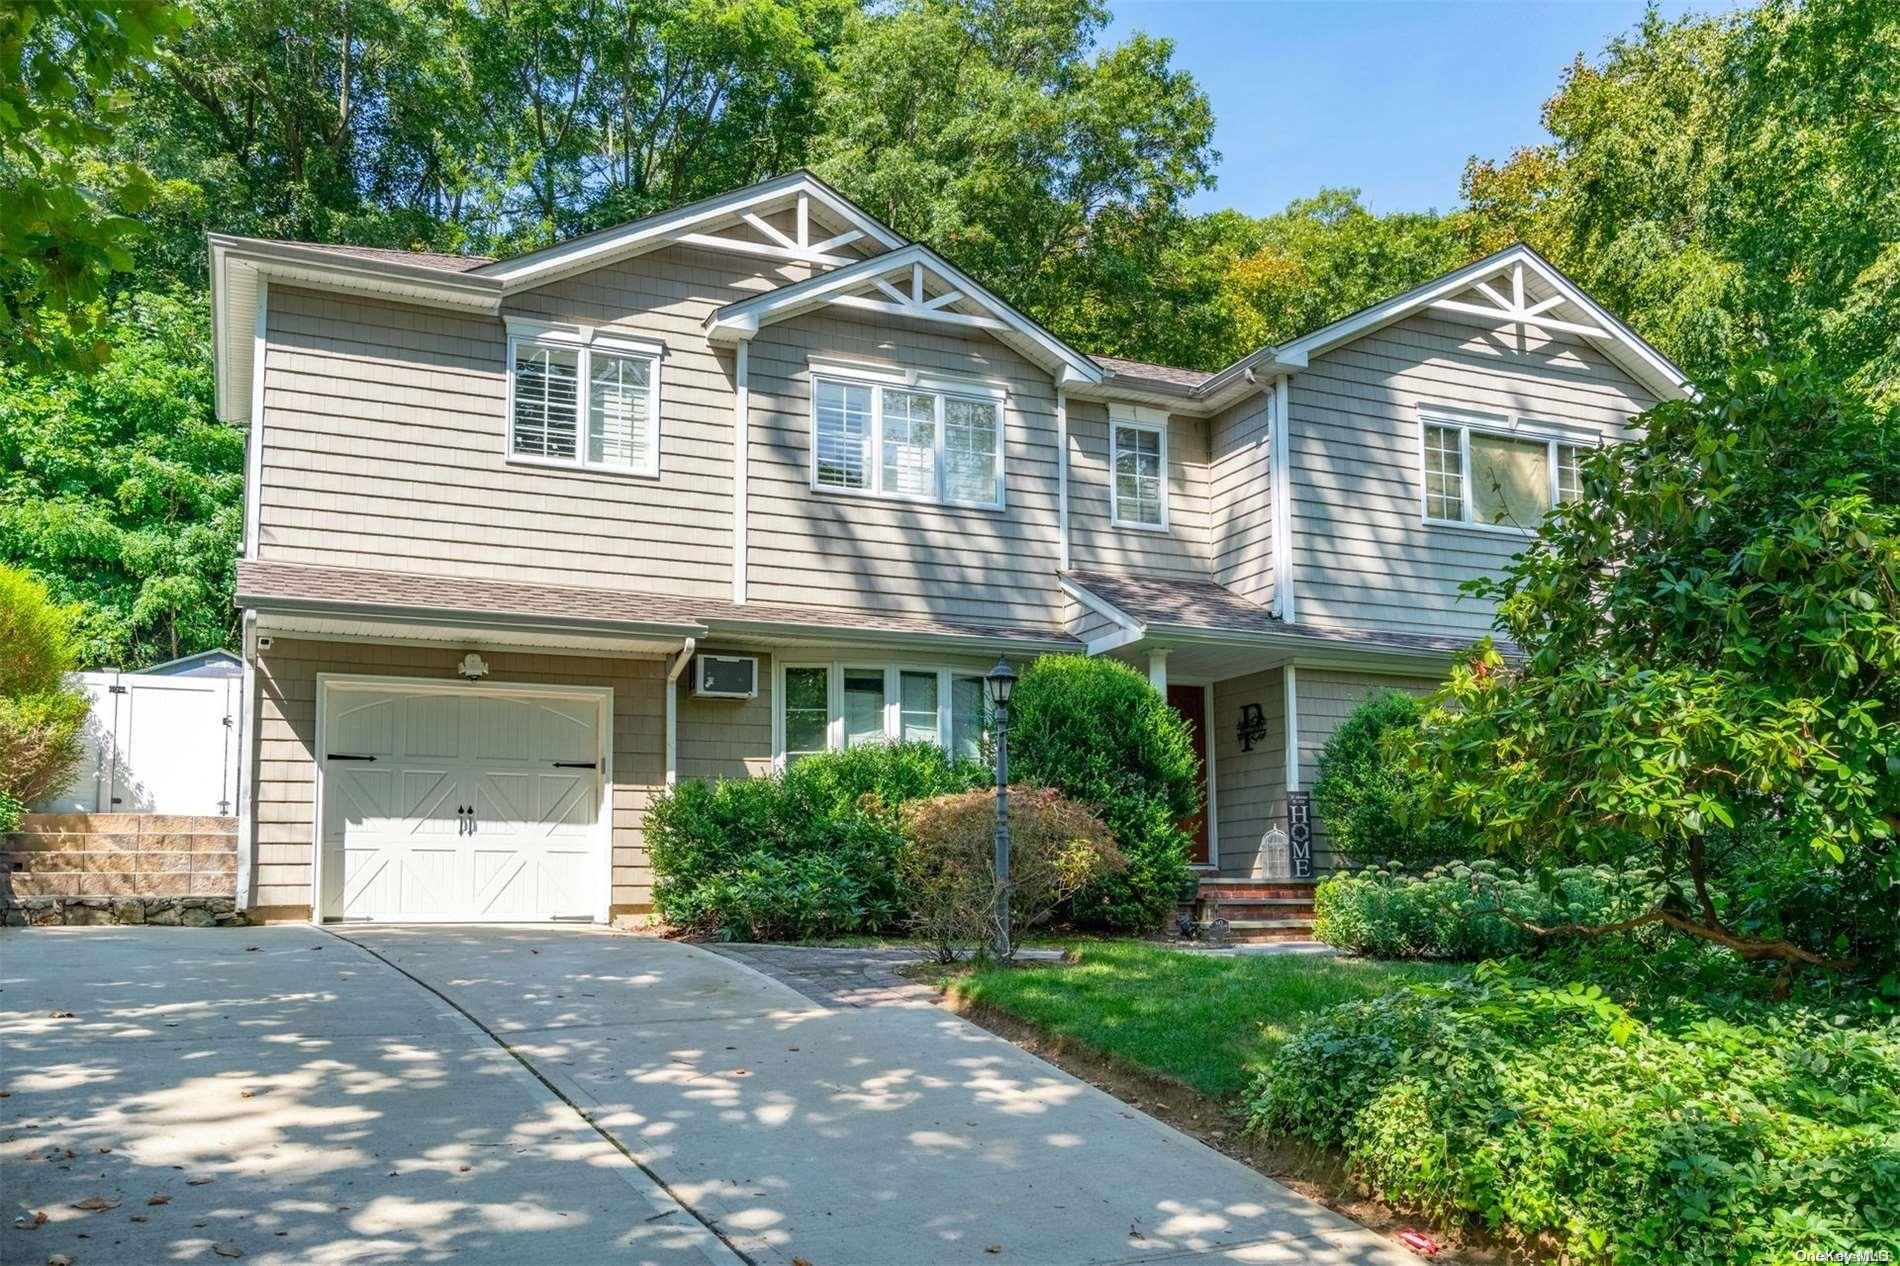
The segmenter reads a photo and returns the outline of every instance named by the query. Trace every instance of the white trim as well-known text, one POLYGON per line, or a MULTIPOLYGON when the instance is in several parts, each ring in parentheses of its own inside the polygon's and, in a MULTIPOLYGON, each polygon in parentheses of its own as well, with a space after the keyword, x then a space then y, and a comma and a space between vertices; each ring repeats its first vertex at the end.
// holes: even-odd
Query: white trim
POLYGON ((1170 502, 1170 482, 1168 428, 1165 418, 1158 422, 1142 415, 1157 412, 1152 410, 1130 410, 1126 415, 1118 416, 1119 410, 1111 410, 1109 421, 1109 453, 1108 476, 1111 506, 1111 524, 1118 528, 1161 533, 1169 532, 1170 502), (1120 433, 1125 429, 1149 433, 1158 436, 1159 480, 1159 521, 1152 523, 1123 517, 1119 494, 1117 469, 1120 450, 1120 433))
POLYGON ((1205 779, 1206 800, 1204 811, 1208 840, 1208 853, 1207 866, 1218 871, 1220 863, 1218 823, 1218 746, 1216 740, 1215 709, 1215 690, 1213 682, 1203 683, 1203 757, 1205 764, 1205 779))
MULTIPOLYGON (((736 347, 736 380, 734 400, 733 469, 733 488, 732 599, 735 605, 745 605, 747 598, 749 550, 749 417, 748 344, 743 342, 736 347)), ((803 203, 801 199, 801 221, 803 217, 803 203)))
POLYGON ((807 358, 807 368, 812 377, 852 380, 919 391, 932 391, 969 398, 990 397, 1000 403, 1007 402, 1012 392, 1006 381, 911 367, 814 355, 807 358))
POLYGON ((913 244, 714 310, 704 321, 708 337, 719 343, 751 338, 762 326, 829 304, 921 321, 978 328, 1015 337, 1022 349, 1049 369, 1072 373, 1081 382, 1100 383, 1107 375, 1098 364, 1067 345, 925 246, 913 244), (962 295, 961 300, 986 308, 987 315, 977 316, 932 306, 922 297, 920 278, 926 273, 962 295), (892 285, 897 301, 866 298, 848 293, 899 276, 912 287, 909 297, 892 285))
POLYGON ((1270 420, 1270 448, 1271 526, 1274 545, 1274 587, 1271 611, 1285 622, 1292 623, 1297 618, 1290 468, 1290 393, 1288 376, 1280 375, 1273 384, 1270 420))
MULTIPOLYGON (((594 921, 603 924, 610 922, 612 898, 613 814, 613 688, 609 686, 581 686, 483 681, 475 684, 454 679, 320 672, 316 675, 316 718, 313 754, 315 768, 311 884, 311 922, 323 924, 323 834, 328 695, 331 688, 425 693, 435 691, 454 691, 463 693, 537 695, 595 700, 598 708, 597 831, 601 888, 594 921)), ((455 915, 446 921, 467 922, 467 915, 455 915)), ((427 922, 438 920, 418 919, 406 921, 427 922)))
POLYGON ((235 895, 236 909, 243 911, 251 906, 254 893, 255 857, 257 847, 255 797, 258 770, 255 749, 258 677, 256 667, 257 612, 246 609, 241 620, 242 673, 239 718, 239 783, 237 796, 238 850, 235 895))
POLYGON ((1296 669, 1294 663, 1287 663, 1283 671, 1283 686, 1285 725, 1286 790, 1290 792, 1301 790, 1301 754, 1299 748, 1299 723, 1296 669))
POLYGON ((1059 570, 1066 573, 1072 567, 1069 492, 1069 438, 1066 388, 1058 384, 1055 393, 1055 415, 1058 441, 1057 468, 1058 496, 1059 570))
POLYGON ((809 376, 810 450, 808 476, 810 490, 815 493, 992 511, 1004 510, 1007 502, 1005 468, 1007 414, 1006 399, 997 394, 926 385, 921 377, 916 386, 894 376, 875 377, 858 370, 846 372, 815 368, 809 376), (864 388, 870 395, 869 455, 865 472, 868 482, 863 488, 820 482, 819 394, 822 384, 864 388), (933 493, 915 494, 893 491, 885 487, 883 454, 885 434, 884 392, 891 389, 933 398, 933 493), (952 399, 991 407, 995 421, 993 501, 960 500, 947 495, 947 402, 952 399))
POLYGON ((1058 584, 1063 592, 1089 609, 1129 630, 1139 633, 1143 630, 1142 624, 1126 613, 1082 584, 1067 577, 1058 577, 1058 584))
POLYGON ((693 239, 692 245, 757 254, 780 252, 821 264, 828 248, 846 243, 837 239, 793 251, 693 232, 701 228, 714 229, 741 216, 742 212, 789 200, 816 201, 857 232, 892 250, 905 246, 904 240, 802 170, 625 225, 560 244, 509 261, 483 266, 478 275, 500 281, 507 293, 542 284, 559 276, 597 266, 612 258, 658 248, 671 241, 693 239))
POLYGON ((1417 410, 1418 499, 1421 525, 1435 530, 1473 531, 1524 539, 1534 536, 1540 524, 1489 523, 1476 518, 1474 503, 1470 438, 1474 434, 1512 440, 1543 442, 1546 446, 1548 512, 1559 504, 1560 488, 1559 460, 1561 449, 1579 450, 1599 447, 1605 442, 1602 434, 1514 416, 1421 404, 1417 410), (1463 519, 1448 519, 1430 515, 1426 438, 1431 428, 1453 431, 1459 436, 1460 485, 1463 519))
POLYGON ((615 336, 601 336, 588 327, 561 326, 538 322, 510 321, 506 341, 503 462, 655 480, 661 476, 661 382, 665 345, 615 336), (516 452, 515 405, 519 350, 524 346, 572 351, 576 357, 575 456, 571 459, 516 452), (635 467, 588 459, 594 352, 626 359, 643 359, 648 362, 647 417, 647 461, 635 467))
POLYGON ((783 247, 767 243, 758 243, 706 233, 682 233, 672 240, 684 245, 706 249, 752 255, 781 261, 838 267, 856 262, 856 257, 835 255, 817 251, 783 247))
POLYGON ((1147 677, 1152 688, 1166 701, 1168 682, 1167 668, 1168 648, 1162 647, 1151 647, 1148 653, 1147 677))
POLYGON ((789 756, 786 718, 787 696, 785 681, 788 672, 801 669, 823 669, 827 675, 826 748, 799 750, 798 755, 844 750, 846 739, 844 709, 844 676, 850 672, 882 674, 884 698, 882 742, 898 742, 903 735, 902 681, 904 674, 934 675, 937 683, 937 731, 935 741, 949 752, 954 732, 953 685, 958 678, 983 679, 986 670, 975 666, 951 666, 934 659, 882 659, 874 655, 848 653, 822 658, 774 658, 772 698, 772 768, 783 771, 789 756))
POLYGON ((671 788, 677 785, 678 762, 677 713, 678 680, 694 653, 696 638, 688 637, 683 640, 682 647, 670 665, 666 676, 664 710, 665 787, 671 788))
POLYGON ((244 558, 255 560, 260 557, 261 506, 266 388, 265 380, 268 336, 268 282, 260 276, 256 282, 256 293, 253 336, 251 407, 247 438, 248 444, 244 517, 244 558))

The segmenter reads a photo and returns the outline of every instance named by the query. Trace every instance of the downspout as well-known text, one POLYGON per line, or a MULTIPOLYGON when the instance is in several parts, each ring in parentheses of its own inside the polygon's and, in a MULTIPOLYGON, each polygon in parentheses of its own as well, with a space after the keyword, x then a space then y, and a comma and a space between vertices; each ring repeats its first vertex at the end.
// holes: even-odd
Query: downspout
POLYGON ((732 593, 735 606, 746 603, 748 582, 749 516, 748 494, 749 434, 748 341, 741 340, 736 347, 736 378, 734 408, 733 532, 732 593))
POLYGON ((1066 389, 1058 382, 1055 398, 1055 412, 1058 435, 1058 516, 1059 538, 1059 570, 1066 575, 1071 569, 1070 525, 1069 520, 1069 448, 1068 417, 1066 407, 1066 389))
POLYGON ((1296 623, 1295 576, 1289 460, 1290 446, 1289 377, 1281 374, 1272 387, 1270 475, 1272 495, 1271 505, 1274 554, 1274 589, 1271 612, 1287 623, 1296 623))
POLYGON ((669 668, 666 679, 664 716, 665 784, 669 789, 677 784, 677 682, 694 653, 697 639, 687 636, 669 668))
MULTIPOLYGON (((254 741, 257 687, 256 654, 256 612, 248 609, 243 613, 241 631, 242 696, 238 716, 239 769, 237 795, 238 834, 235 885, 235 908, 241 912, 251 908, 254 882, 256 757, 254 741)), ((312 893, 312 911, 316 913, 316 893, 312 893)))

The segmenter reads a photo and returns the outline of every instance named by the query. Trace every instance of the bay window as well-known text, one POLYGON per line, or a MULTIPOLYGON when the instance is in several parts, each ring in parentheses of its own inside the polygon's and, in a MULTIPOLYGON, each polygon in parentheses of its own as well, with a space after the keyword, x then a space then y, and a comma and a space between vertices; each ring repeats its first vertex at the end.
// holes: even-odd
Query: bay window
POLYGON ((999 508, 1003 503, 1003 422, 1001 397, 928 384, 904 385, 814 373, 812 390, 813 438, 812 484, 816 490, 855 493, 983 508, 999 508))
POLYGON ((1579 459, 1588 442, 1556 431, 1499 419, 1479 421, 1427 413, 1422 420, 1422 511, 1426 524, 1531 532, 1555 504, 1580 497, 1579 459))

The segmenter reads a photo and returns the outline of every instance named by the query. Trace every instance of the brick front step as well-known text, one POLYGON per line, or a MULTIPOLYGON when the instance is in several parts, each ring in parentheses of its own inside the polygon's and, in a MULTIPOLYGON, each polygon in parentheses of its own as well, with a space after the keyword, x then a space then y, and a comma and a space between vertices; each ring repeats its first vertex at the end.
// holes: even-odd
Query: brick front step
POLYGON ((1286 941, 1305 941, 1314 939, 1311 922, 1306 920, 1251 920, 1244 919, 1230 921, 1228 941, 1236 943, 1256 943, 1286 941))
POLYGON ((1203 878, 1199 883, 1198 894, 1200 898, 1217 900, 1224 903, 1233 900, 1273 898, 1295 898, 1310 901, 1314 895, 1315 883, 1304 881, 1203 878))

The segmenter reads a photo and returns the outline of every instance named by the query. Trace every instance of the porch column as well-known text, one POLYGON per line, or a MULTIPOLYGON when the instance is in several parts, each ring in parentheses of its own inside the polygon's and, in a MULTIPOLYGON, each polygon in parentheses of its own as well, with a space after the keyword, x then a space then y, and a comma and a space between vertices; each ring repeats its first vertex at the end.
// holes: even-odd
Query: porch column
POLYGON ((1289 793, 1301 790, 1301 758, 1299 748, 1299 725, 1297 683, 1295 666, 1289 662, 1283 669, 1284 694, 1286 775, 1286 788, 1289 793))
POLYGON ((1167 681, 1166 662, 1169 651, 1164 649, 1153 649, 1149 652, 1148 677, 1152 687, 1165 699, 1167 692, 1167 681))

